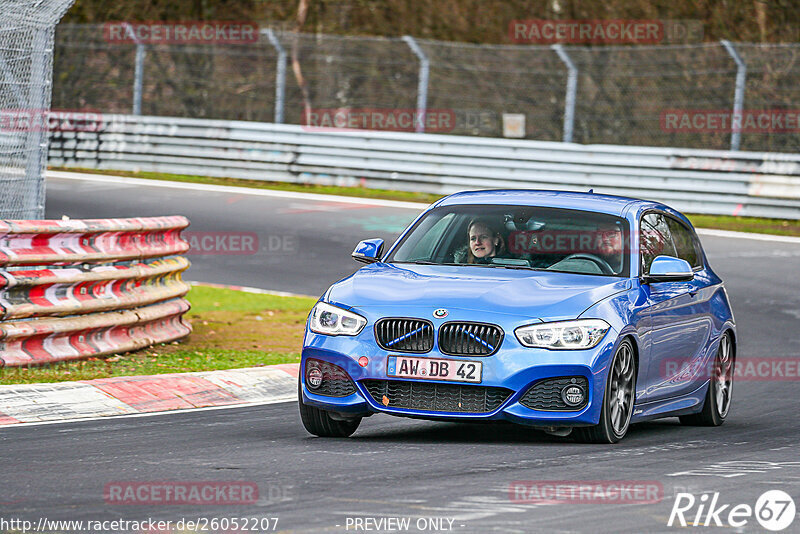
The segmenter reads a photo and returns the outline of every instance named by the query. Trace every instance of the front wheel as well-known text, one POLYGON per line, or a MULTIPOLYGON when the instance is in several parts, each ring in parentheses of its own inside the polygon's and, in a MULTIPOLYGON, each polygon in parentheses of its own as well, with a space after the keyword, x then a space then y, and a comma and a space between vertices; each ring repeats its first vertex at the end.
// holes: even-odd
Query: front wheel
POLYGON ((302 391, 302 385, 298 382, 298 400, 300 413, 302 422, 306 430, 312 434, 321 437, 348 437, 354 433, 360 424, 361 418, 350 419, 346 420, 337 420, 333 419, 328 411, 312 406, 307 405, 303 402, 302 391))
POLYGON ((636 376, 633 346, 629 339, 625 339, 620 344, 612 360, 605 389, 599 424, 591 427, 584 427, 576 428, 575 437, 578 441, 589 443, 600 443, 611 444, 619 442, 627 433, 632 415, 635 396, 635 382, 636 376))
POLYGON ((698 426, 718 426, 723 424, 730 410, 731 405, 735 355, 732 341, 730 336, 727 332, 721 339, 715 359, 711 378, 705 398, 702 411, 697 414, 680 416, 681 423, 685 425, 698 426))

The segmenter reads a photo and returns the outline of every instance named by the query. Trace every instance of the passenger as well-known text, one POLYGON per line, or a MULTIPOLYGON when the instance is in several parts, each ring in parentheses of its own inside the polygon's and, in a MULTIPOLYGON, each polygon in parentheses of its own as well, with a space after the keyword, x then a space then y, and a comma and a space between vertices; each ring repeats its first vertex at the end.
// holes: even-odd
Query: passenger
POLYGON ((505 258, 509 257, 507 253, 505 241, 499 229, 489 221, 485 219, 473 219, 468 226, 468 245, 456 253, 456 261, 460 263, 479 264, 490 264, 493 257, 505 258))

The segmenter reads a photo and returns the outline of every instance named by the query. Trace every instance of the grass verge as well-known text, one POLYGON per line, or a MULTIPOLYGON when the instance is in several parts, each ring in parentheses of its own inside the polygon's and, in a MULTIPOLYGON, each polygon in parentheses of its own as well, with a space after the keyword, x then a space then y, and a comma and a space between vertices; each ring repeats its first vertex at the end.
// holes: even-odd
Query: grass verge
POLYGON ((749 217, 722 216, 689 214, 687 216, 695 227, 700 228, 728 230, 741 232, 745 232, 791 236, 800 236, 800 221, 796 220, 756 218, 749 217))
POLYGON ((316 299, 301 297, 282 297, 194 285, 187 296, 193 307, 185 316, 192 324, 194 332, 182 340, 167 344, 162 344, 131 353, 71 362, 60 362, 40 367, 0 368, 0 384, 14 384, 84 380, 112 377, 217 370, 299 362, 306 317, 316 299))
MULTIPOLYGON (((182 175, 151 172, 136 172, 54 167, 53 170, 93 174, 114 175, 146 179, 219 185, 336 195, 427 203, 432 203, 442 197, 441 195, 354 187, 328 186, 309 184, 298 184, 279 182, 264 182, 252 180, 182 175)), ((793 236, 800 236, 800 221, 794 220, 758 218, 745 217, 686 214, 696 227, 703 228, 793 236)))

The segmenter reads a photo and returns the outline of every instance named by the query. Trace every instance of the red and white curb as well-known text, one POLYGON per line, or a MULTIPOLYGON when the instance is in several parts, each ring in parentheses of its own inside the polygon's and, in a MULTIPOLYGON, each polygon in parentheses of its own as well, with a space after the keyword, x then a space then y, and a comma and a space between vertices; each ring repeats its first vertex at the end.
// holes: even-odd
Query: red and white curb
POLYGON ((143 376, 127 376, 76 382, 12 385, 0 385, 0 426, 8 425, 85 419, 108 416, 137 414, 189 409, 279 402, 296 400, 299 364, 283 364, 270 366, 228 370, 143 376))

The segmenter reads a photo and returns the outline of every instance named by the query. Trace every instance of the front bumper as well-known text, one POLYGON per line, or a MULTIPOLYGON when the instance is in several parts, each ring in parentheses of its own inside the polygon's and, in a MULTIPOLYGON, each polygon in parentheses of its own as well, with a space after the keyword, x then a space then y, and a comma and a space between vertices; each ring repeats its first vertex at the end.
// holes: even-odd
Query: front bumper
POLYGON ((356 337, 319 335, 307 331, 302 355, 300 377, 303 402, 322 409, 352 416, 362 416, 378 413, 435 420, 485 421, 502 420, 533 426, 584 426, 598 424, 607 376, 607 368, 616 347, 617 334, 612 327, 598 346, 587 350, 560 350, 532 349, 521 346, 513 335, 505 337, 499 350, 491 356, 450 356, 438 352, 437 347, 425 354, 392 353, 379 348, 369 330, 356 337), (386 377, 387 360, 390 355, 402 355, 464 361, 482 361, 483 375, 479 387, 504 388, 512 392, 500 405, 488 412, 472 413, 423 409, 402 408, 392 405, 392 398, 385 404, 372 396, 366 385, 372 380, 454 385, 463 385, 465 389, 476 385, 468 383, 386 377), (520 402, 531 387, 543 380, 563 377, 584 377, 588 383, 586 404, 578 410, 539 410, 528 407, 520 402), (306 386, 306 367, 309 359, 319 360, 341 367, 355 384, 355 392, 342 398, 316 394, 306 386), (359 365, 358 359, 365 356, 370 360, 365 368, 359 365))

